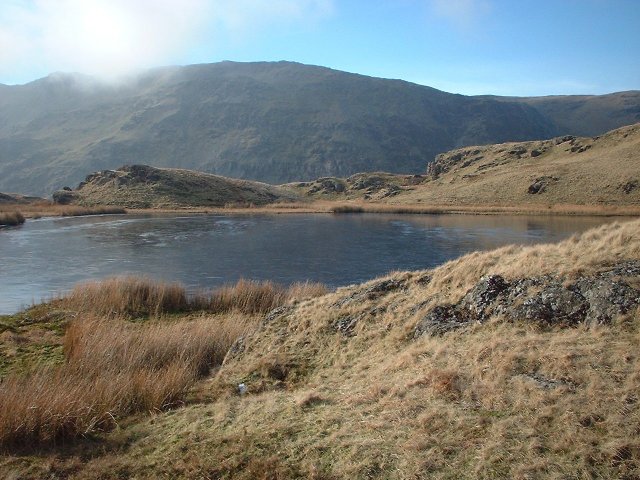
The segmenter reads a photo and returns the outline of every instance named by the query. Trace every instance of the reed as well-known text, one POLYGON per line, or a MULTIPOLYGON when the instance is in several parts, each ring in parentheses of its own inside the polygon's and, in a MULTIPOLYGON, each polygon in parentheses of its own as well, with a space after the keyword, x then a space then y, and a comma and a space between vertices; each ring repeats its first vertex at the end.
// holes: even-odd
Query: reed
POLYGON ((25 219, 24 215, 18 211, 14 211, 10 212, 0 212, 0 226, 16 226, 24 223, 25 219))
POLYGON ((290 301, 324 295, 328 290, 323 284, 311 282, 296 283, 287 287, 268 281, 239 280, 236 284, 226 285, 211 291, 204 291, 190 296, 181 284, 156 281, 146 277, 126 276, 108 278, 101 281, 88 282, 77 285, 67 299, 72 307, 81 311, 88 311, 104 315, 159 316, 164 314, 194 311, 206 311, 212 313, 221 313, 235 311, 247 314, 265 313, 290 301))
POLYGON ((256 318, 236 315, 202 317, 198 319, 170 324, 163 323, 133 324, 121 318, 110 319, 91 315, 74 320, 67 329, 64 338, 66 364, 58 367, 41 369, 27 376, 8 376, 0 385, 0 445, 6 448, 33 446, 37 444, 63 442, 73 438, 116 427, 119 418, 137 412, 151 412, 165 410, 181 404, 190 387, 213 367, 220 365, 231 344, 256 324, 256 318))

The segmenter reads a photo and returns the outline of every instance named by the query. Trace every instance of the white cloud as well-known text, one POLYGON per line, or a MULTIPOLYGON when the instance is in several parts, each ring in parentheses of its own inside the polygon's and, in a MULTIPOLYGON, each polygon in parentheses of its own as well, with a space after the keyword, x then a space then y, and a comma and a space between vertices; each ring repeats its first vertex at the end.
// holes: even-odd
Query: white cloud
POLYGON ((489 0, 429 0, 431 8, 436 15, 453 24, 457 27, 464 28, 468 28, 481 19, 490 11, 491 7, 489 0))
POLYGON ((216 29, 230 35, 241 35, 275 23, 305 20, 309 18, 320 18, 332 12, 332 0, 2 0, 0 7, 0 75, 11 76, 22 70, 74 71, 110 77, 126 74, 142 68, 168 63, 180 63, 180 56, 206 38, 211 38, 210 29, 216 29))

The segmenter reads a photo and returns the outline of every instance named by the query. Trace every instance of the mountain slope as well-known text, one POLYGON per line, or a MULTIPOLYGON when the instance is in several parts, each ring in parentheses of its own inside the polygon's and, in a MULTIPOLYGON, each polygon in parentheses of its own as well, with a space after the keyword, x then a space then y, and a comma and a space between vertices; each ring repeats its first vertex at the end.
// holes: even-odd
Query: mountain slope
MULTIPOLYGON (((402 81, 374 78, 317 67, 286 62, 270 63, 224 63, 155 69, 120 85, 104 85, 89 77, 59 73, 28 84, 0 88, 0 189, 43 194, 80 181, 84 172, 115 168, 123 164, 146 164, 161 167, 188 168, 227 176, 278 183, 336 175, 344 176, 363 171, 417 173, 440 152, 466 145, 547 138, 563 133, 553 119, 521 100, 455 95, 402 81)), ((602 111, 602 115, 618 114, 616 104, 602 111)), ((621 126, 628 120, 624 115, 616 120, 621 126)))
POLYGON ((547 118, 552 120, 559 133, 581 136, 595 136, 622 126, 640 122, 640 91, 628 91, 602 95, 584 95, 529 97, 486 97, 498 100, 519 102, 533 107, 547 118))

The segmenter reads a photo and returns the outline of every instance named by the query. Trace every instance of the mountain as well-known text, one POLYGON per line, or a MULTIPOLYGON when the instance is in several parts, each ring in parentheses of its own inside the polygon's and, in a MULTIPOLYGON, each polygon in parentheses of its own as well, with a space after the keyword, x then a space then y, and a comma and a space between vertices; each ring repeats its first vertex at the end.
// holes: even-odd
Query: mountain
MULTIPOLYGON (((540 107, 535 99, 513 99, 456 95, 399 80, 380 79, 318 67, 287 62, 267 63, 220 63, 155 69, 117 85, 105 85, 88 76, 58 73, 25 85, 0 87, 0 190, 42 194, 79 182, 87 171, 111 169, 123 164, 146 164, 158 167, 188 168, 228 176, 277 183, 333 175, 346 176, 360 171, 421 172, 438 153, 466 145, 547 138, 564 133, 582 134, 585 121, 582 115, 566 115, 561 107, 540 107), (565 127, 577 118, 579 125, 565 127)), ((588 124, 599 130, 602 115, 617 127, 637 120, 638 93, 628 92, 623 104, 571 97, 578 105, 598 103, 588 124)))

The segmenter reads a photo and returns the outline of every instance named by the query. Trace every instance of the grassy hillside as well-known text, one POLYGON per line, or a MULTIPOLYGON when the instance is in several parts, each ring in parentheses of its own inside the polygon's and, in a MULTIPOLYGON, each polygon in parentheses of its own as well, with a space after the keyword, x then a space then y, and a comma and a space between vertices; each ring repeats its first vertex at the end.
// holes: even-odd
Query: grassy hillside
MULTIPOLYGON (((602 131, 637 121, 637 96, 621 104, 606 101, 588 116, 570 116, 557 123, 554 109, 538 110, 537 104, 520 100, 455 95, 407 82, 356 75, 325 68, 285 62, 269 63, 224 63, 155 69, 121 85, 104 85, 89 77, 59 73, 25 85, 0 88, 0 189, 47 195, 60 187, 78 183, 84 172, 116 168, 123 164, 145 164, 160 167, 186 168, 232 177, 278 183, 329 176, 345 176, 366 171, 418 173, 440 152, 466 145, 547 138, 569 132, 583 134, 602 131)), ((571 99, 579 108, 583 99, 571 99)))
POLYGON ((605 133, 597 138, 565 136, 543 141, 521 142, 468 147, 454 150, 438 155, 435 161, 427 166, 426 174, 420 175, 361 174, 344 179, 327 178, 312 182, 292 184, 292 188, 307 198, 356 201, 365 207, 381 203, 399 206, 408 205, 430 207, 489 209, 493 207, 554 211, 559 206, 577 212, 599 207, 617 209, 640 207, 640 123, 605 133))
POLYGON ((239 206, 259 205, 296 200, 297 196, 281 188, 261 183, 227 178, 199 172, 177 169, 163 169, 140 165, 133 165, 91 174, 82 182, 76 190, 64 190, 54 193, 54 199, 59 203, 71 203, 84 206, 110 205, 131 208, 175 208, 195 206, 239 206))
POLYGON ((640 221, 607 225, 556 244, 525 247, 509 246, 495 251, 474 253, 431 270, 395 274, 313 298, 322 292, 309 286, 279 297, 273 288, 250 283, 189 301, 179 287, 120 280, 78 287, 69 298, 3 319, 0 433, 3 449, 0 472, 14 478, 520 478, 636 478, 640 473, 640 400, 640 238, 640 221), (246 307, 257 304, 282 306, 266 314, 246 307), (69 397, 71 386, 84 393, 69 397))

